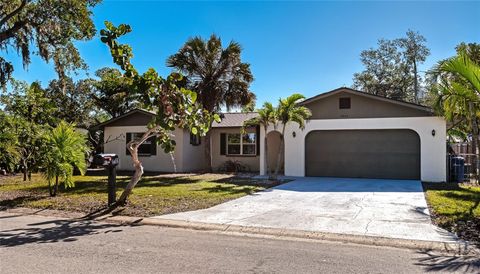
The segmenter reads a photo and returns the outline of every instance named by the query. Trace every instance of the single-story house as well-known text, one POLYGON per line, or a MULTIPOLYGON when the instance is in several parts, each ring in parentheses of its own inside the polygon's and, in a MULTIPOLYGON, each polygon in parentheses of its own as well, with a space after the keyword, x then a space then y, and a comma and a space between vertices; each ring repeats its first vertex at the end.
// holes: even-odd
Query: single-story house
MULTIPOLYGON (((446 180, 446 123, 443 118, 435 116, 430 108, 416 104, 386 98, 346 88, 339 88, 328 92, 320 94, 299 103, 311 110, 312 115, 302 131, 295 123, 287 124, 281 170, 286 176, 309 176, 406 179, 441 182, 446 180)), ((243 122, 256 116, 255 112, 249 113, 224 113, 221 123, 214 123, 211 130, 210 159, 212 167, 215 171, 223 170, 227 162, 239 163, 249 171, 266 174, 266 160, 270 168, 274 170, 280 143, 279 132, 272 127, 265 132, 263 127, 248 128, 245 134, 240 133, 243 122), (268 155, 263 154, 266 135, 268 144, 268 155)), ((173 156, 166 154, 153 142, 149 141, 142 145, 139 150, 145 170, 161 172, 189 172, 200 171, 205 168, 205 139, 193 135, 183 129, 178 129, 173 132, 177 145, 173 156)), ((98 125, 104 128, 104 152, 119 154, 121 170, 133 169, 131 160, 125 145, 128 141, 141 135, 154 114, 143 110, 137 109, 98 125)))

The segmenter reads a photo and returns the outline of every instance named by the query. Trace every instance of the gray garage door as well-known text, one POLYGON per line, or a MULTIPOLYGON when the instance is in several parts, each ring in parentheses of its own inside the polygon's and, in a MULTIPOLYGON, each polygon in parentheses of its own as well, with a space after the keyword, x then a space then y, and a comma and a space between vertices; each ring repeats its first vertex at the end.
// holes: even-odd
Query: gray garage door
POLYGON ((306 138, 305 153, 306 153, 305 164, 307 176, 314 176, 360 178, 406 179, 420 179, 420 142, 419 137, 415 132, 410 130, 399 129, 397 130, 349 130, 327 131, 314 131, 309 133, 306 138))

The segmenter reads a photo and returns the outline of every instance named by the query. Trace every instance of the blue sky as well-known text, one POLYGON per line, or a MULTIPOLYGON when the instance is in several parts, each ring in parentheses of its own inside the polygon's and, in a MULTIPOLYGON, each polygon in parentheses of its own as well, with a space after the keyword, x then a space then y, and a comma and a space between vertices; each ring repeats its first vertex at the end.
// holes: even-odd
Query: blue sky
MULTIPOLYGON (((132 62, 142 71, 154 66, 163 76, 171 71, 165 65, 166 58, 177 51, 189 37, 196 36, 208 37, 212 33, 218 34, 226 45, 232 38, 243 46, 242 61, 250 63, 255 80, 251 88, 257 95, 259 105, 265 101, 273 101, 297 91, 308 97, 342 86, 351 86, 353 73, 363 70, 359 58, 361 51, 375 46, 379 38, 395 39, 402 36, 409 28, 418 31, 427 38, 427 44, 432 53, 420 70, 426 70, 439 60, 454 55, 454 47, 461 42, 480 42, 480 33, 478 21, 480 17, 480 2, 271 2, 174 2, 152 1, 106 1, 94 8, 94 20, 98 30, 102 29, 104 20, 109 20, 116 24, 123 23, 131 24, 133 31, 121 41, 132 45, 135 56, 132 62)), ((19 59, 10 52, 6 58, 14 62, 16 70, 13 77, 29 81, 39 80, 45 85, 56 76, 52 66, 35 57, 27 70, 23 70, 19 59)), ((108 50, 97 37, 91 41, 76 43, 88 66, 90 75, 97 69, 107 66, 113 66, 108 50)), ((83 72, 77 78, 86 77, 83 72)))

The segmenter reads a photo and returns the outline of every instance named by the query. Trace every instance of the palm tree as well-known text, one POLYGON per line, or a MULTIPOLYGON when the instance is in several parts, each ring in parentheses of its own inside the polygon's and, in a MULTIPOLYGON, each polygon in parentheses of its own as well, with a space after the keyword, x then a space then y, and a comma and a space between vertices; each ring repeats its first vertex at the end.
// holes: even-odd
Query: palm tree
MULTIPOLYGON (((439 95, 436 101, 436 108, 444 115, 446 119, 455 123, 466 121, 472 134, 472 144, 476 151, 480 150, 479 133, 480 105, 480 65, 472 61, 465 52, 461 52, 456 56, 439 63, 436 69, 440 74, 444 73, 444 77, 441 77, 441 82, 437 85, 439 95)), ((477 158, 476 168, 477 180, 479 176, 480 164, 478 152, 476 152, 477 158)))
POLYGON ((244 122, 244 127, 252 126, 257 125, 263 125, 265 134, 264 139, 265 148, 264 149, 264 160, 267 176, 270 170, 268 164, 268 148, 267 135, 268 125, 272 125, 276 127, 277 121, 277 116, 276 108, 269 102, 265 102, 262 108, 257 110, 258 116, 244 122))
POLYGON ((45 168, 44 175, 48 181, 50 194, 52 196, 56 196, 58 190, 59 178, 63 179, 63 182, 66 188, 74 187, 73 174, 74 168, 78 168, 83 176, 87 168, 86 163, 85 156, 89 148, 88 149, 86 138, 82 133, 75 131, 75 127, 71 124, 61 121, 57 127, 51 130, 50 134, 46 137, 49 145, 49 149, 45 168), (54 186, 52 187, 53 180, 55 180, 54 186))
MULTIPOLYGON (((198 94, 198 101, 204 106, 202 107, 211 113, 219 112, 223 106, 227 109, 246 106, 253 100, 255 100, 255 95, 248 89, 253 80, 253 76, 250 70, 250 65, 241 61, 241 46, 232 40, 226 48, 222 47, 221 39, 215 35, 211 35, 208 41, 198 37, 190 38, 179 51, 167 59, 167 66, 175 68, 179 72, 186 76, 188 88, 194 91, 198 94)), ((210 148, 210 133, 207 133, 205 143, 205 155, 209 170, 211 169, 210 148)))
POLYGON ((281 157, 284 152, 284 141, 285 131, 286 127, 289 122, 293 122, 298 124, 300 129, 304 130, 306 121, 311 115, 310 109, 298 105, 298 103, 305 99, 305 96, 295 93, 284 99, 280 99, 279 104, 277 108, 277 116, 278 122, 282 124, 282 129, 280 137, 281 138, 279 150, 279 153, 277 157, 277 162, 274 177, 277 178, 278 174, 281 164, 281 157))

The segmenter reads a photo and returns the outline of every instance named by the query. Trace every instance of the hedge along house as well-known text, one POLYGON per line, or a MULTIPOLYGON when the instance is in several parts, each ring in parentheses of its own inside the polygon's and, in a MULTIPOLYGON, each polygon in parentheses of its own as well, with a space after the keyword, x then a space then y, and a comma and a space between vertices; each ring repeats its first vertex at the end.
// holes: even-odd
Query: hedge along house
MULTIPOLYGON (((312 114, 304 130, 300 130, 296 124, 288 124, 286 130, 281 172, 288 176, 316 176, 362 178, 407 179, 440 182, 446 180, 446 123, 443 118, 435 116, 430 108, 415 104, 390 99, 361 92, 347 88, 340 88, 305 100, 300 104, 309 108, 312 114)), ((246 134, 242 134, 243 122, 256 116, 256 113, 224 113, 221 122, 212 124, 210 144, 211 163, 214 171, 225 171, 226 166, 239 164, 248 171, 266 174, 265 160, 271 169, 275 168, 280 142, 279 133, 271 127, 265 133, 263 127, 246 128, 246 134), (264 154, 265 134, 269 145, 268 155, 264 154)), ((204 170, 206 166, 204 154, 204 139, 192 135, 188 130, 178 129, 173 132, 177 144, 173 157, 165 153, 151 139, 138 149, 145 171, 166 172, 192 172, 204 170)), ((101 124, 104 129, 104 152, 119 154, 121 170, 133 170, 131 159, 126 148, 126 143, 133 138, 138 138, 146 130, 146 126, 155 114, 138 109, 101 124)))
MULTIPOLYGON (((214 122, 211 129, 211 163, 214 171, 226 171, 227 165, 232 164, 241 165, 245 171, 258 172, 260 167, 259 161, 260 147, 257 136, 259 136, 259 127, 246 128, 242 135, 242 126, 244 121, 256 116, 256 113, 223 113, 221 123, 214 122)), ((145 171, 158 172, 196 172, 205 170, 207 166, 205 159, 205 138, 193 135, 186 129, 177 129, 172 133, 177 145, 172 155, 163 152, 162 148, 156 143, 153 137, 139 147, 138 152, 145 171)), ((96 126, 104 129, 104 152, 118 154, 120 161, 119 170, 133 170, 133 163, 125 144, 135 138, 140 138, 147 129, 147 125, 156 114, 140 109, 136 109, 96 126)))
MULTIPOLYGON (((312 115, 306 124, 305 129, 301 131, 295 123, 287 125, 285 136, 285 156, 284 166, 285 176, 310 176, 393 179, 407 179, 437 182, 446 181, 446 123, 443 118, 435 116, 430 108, 423 106, 373 95, 346 88, 340 88, 305 100, 301 104, 311 110, 312 115)), ((260 154, 260 173, 265 175, 265 155, 260 154)), ((270 149, 270 135, 279 135, 273 128, 269 128, 267 135, 270 149)), ((261 148, 263 152, 264 142, 260 137, 261 148)), ((272 155, 267 155, 268 160, 272 155)))

